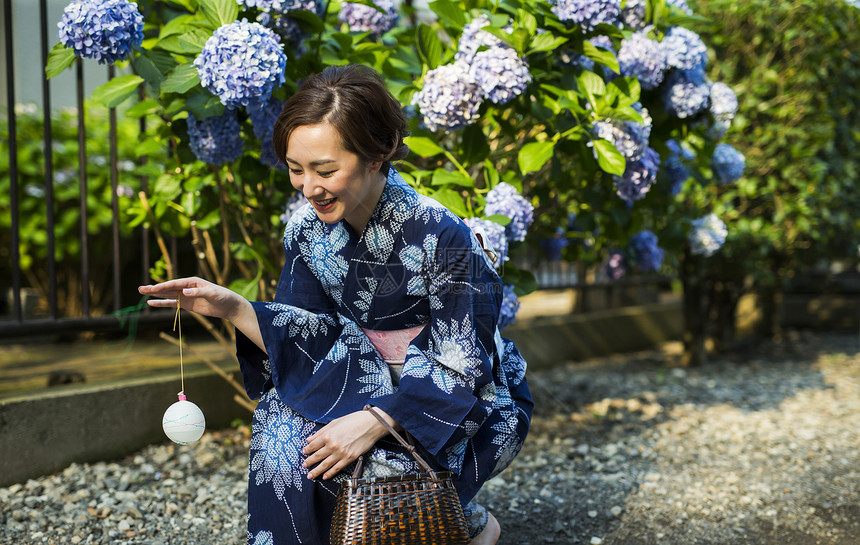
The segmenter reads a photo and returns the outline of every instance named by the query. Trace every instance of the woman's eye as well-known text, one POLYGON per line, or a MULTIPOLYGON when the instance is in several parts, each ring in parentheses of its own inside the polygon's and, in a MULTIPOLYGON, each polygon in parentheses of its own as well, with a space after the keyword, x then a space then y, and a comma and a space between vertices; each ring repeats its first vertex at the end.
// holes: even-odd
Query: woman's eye
POLYGON ((328 178, 332 176, 336 171, 328 171, 324 172, 318 172, 319 176, 323 177, 324 178, 328 178))
POLYGON ((302 174, 302 171, 297 169, 290 169, 291 174, 300 175, 302 174))

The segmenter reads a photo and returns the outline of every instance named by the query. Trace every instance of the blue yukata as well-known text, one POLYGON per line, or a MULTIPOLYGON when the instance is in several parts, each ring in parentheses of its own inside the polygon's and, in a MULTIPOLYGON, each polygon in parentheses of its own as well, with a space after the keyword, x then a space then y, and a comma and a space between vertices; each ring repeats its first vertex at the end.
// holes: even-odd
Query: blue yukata
MULTIPOLYGON (((248 526, 248 545, 327 544, 336 495, 341 482, 352 475, 352 465, 330 480, 308 480, 301 451, 310 435, 332 420, 357 411, 367 404, 381 408, 414 437, 427 462, 456 474, 455 484, 473 536, 485 527, 488 512, 472 500, 485 481, 507 467, 521 448, 528 430, 533 404, 525 378, 526 364, 511 341, 501 337, 497 328, 502 296, 502 283, 469 226, 435 201, 415 192, 391 166, 384 191, 363 233, 357 235, 344 220, 330 225, 319 220, 310 204, 289 219, 284 238, 286 260, 273 303, 253 302, 267 354, 238 333, 237 350, 247 393, 260 401, 254 414, 250 454, 248 526), (406 347, 401 370, 396 374, 371 340, 380 333, 403 330, 415 334, 406 347)), ((416 463, 393 438, 385 437, 366 454, 363 478, 419 471, 416 463)))

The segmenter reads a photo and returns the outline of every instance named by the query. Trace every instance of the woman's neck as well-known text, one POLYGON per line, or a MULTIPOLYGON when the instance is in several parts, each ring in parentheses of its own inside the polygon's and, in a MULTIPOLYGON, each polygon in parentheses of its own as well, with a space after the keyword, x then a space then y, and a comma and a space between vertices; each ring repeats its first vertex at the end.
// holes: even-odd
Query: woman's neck
POLYGON ((373 184, 365 198, 350 215, 344 218, 357 235, 361 236, 364 230, 381 198, 387 182, 387 177, 380 172, 376 172, 373 176, 371 183, 373 184))

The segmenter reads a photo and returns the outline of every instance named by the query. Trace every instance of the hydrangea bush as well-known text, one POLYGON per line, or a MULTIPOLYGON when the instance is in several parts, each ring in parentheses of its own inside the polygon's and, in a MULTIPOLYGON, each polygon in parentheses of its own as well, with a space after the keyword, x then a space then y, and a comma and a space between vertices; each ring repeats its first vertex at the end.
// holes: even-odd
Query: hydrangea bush
MULTIPOLYGON (((61 43, 50 53, 48 73, 58 73, 80 55, 108 62, 129 58, 129 73, 98 90, 113 107, 137 94, 136 82, 142 85, 146 99, 130 109, 130 115, 156 115, 164 120, 146 145, 168 145, 177 167, 160 172, 149 193, 163 231, 181 235, 193 224, 231 226, 216 234, 239 265, 234 288, 249 296, 265 297, 277 280, 282 222, 304 203, 294 193, 271 147, 272 126, 284 100, 299 87, 302 78, 332 64, 361 63, 378 70, 410 118, 410 156, 397 167, 418 191, 439 201, 485 235, 511 299, 505 308, 516 310, 515 298, 537 286, 518 258, 551 239, 553 256, 579 260, 598 268, 607 262, 609 279, 631 271, 671 270, 701 236, 697 218, 709 217, 715 198, 743 174, 743 158, 721 143, 738 108, 737 97, 729 86, 709 79, 706 42, 690 27, 692 12, 684 0, 526 0, 516 6, 503 2, 492 8, 472 0, 435 0, 420 19, 399 11, 392 0, 369 2, 323 2, 316 0, 173 0, 170 10, 146 10, 147 39, 141 43, 143 15, 129 2, 72 3, 60 24, 61 43), (107 37, 100 50, 77 30, 107 37), (558 229, 575 215, 578 230, 558 229)), ((141 207, 137 221, 156 221, 141 207)))

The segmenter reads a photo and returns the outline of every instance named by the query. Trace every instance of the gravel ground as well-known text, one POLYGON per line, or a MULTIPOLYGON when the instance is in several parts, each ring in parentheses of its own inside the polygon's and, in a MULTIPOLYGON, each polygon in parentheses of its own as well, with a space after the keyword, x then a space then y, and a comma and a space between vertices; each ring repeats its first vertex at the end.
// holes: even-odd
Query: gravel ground
MULTIPOLYGON (((538 403, 529 440, 514 464, 480 492, 479 500, 490 507, 502 525, 501 545, 569 544, 614 545, 754 544, 759 545, 853 545, 860 541, 860 459, 857 436, 860 425, 860 358, 857 335, 800 333, 780 342, 741 345, 699 369, 676 368, 677 356, 666 350, 599 358, 528 375, 538 403)), ((118 462, 71 466, 61 473, 0 489, 0 544, 73 543, 172 545, 243 543, 249 430, 241 429, 208 433, 194 446, 156 445, 118 462)))

